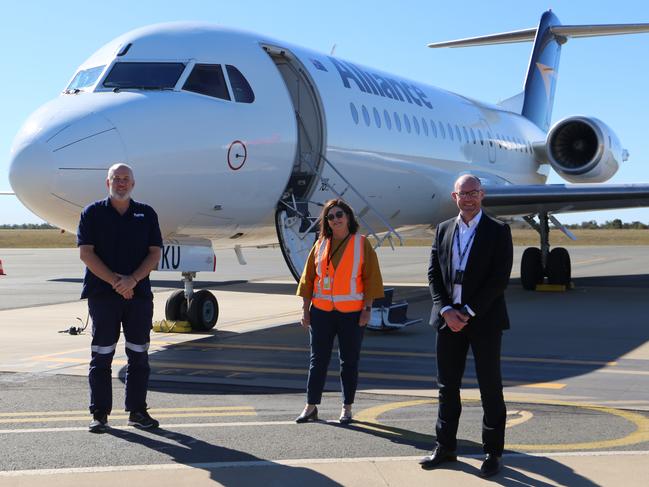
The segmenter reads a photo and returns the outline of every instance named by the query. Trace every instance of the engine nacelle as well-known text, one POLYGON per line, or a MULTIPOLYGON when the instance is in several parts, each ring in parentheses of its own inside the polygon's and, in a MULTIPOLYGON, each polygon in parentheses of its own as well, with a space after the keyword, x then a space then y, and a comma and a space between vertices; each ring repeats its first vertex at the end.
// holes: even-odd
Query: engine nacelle
POLYGON ((567 181, 575 183, 591 183, 607 181, 617 172, 620 162, 625 161, 629 155, 622 147, 617 137, 609 127, 598 119, 579 116, 564 119, 556 123, 548 133, 545 145, 545 151, 549 162, 555 171, 567 181))

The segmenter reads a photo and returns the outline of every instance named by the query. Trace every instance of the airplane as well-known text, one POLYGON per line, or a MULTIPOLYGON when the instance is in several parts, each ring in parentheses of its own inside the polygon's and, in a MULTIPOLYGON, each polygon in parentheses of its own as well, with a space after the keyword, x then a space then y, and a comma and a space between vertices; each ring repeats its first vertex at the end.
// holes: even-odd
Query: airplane
POLYGON ((341 195, 357 210, 365 232, 375 236, 378 245, 402 240, 397 229, 403 225, 436 224, 458 213, 449 196, 457 176, 468 172, 482 179, 487 210, 498 216, 521 216, 539 232, 540 246, 525 249, 521 263, 521 283, 528 290, 545 281, 567 285, 571 279, 570 258, 566 248, 549 248, 550 223, 569 234, 554 215, 565 212, 649 206, 649 184, 605 184, 629 156, 616 135, 603 121, 579 114, 550 125, 561 47, 570 38, 649 32, 649 24, 563 25, 552 11, 546 11, 535 28, 431 44, 430 48, 462 47, 533 41, 533 47, 522 93, 499 104, 489 104, 335 57, 256 34, 204 23, 165 23, 137 29, 114 39, 90 56, 78 69, 61 95, 38 109, 27 120, 14 140, 9 176, 11 186, 22 203, 41 218, 67 231, 75 231, 82 207, 103 196, 105 172, 114 162, 127 162, 135 169, 136 199, 152 205, 159 215, 165 245, 158 270, 181 272, 185 286, 166 301, 166 319, 187 318, 196 329, 212 329, 218 318, 218 301, 208 290, 193 291, 196 272, 215 270, 214 248, 233 247, 244 265, 243 246, 278 242, 291 274, 298 280, 307 256, 317 237, 317 216, 324 201, 341 195), (570 184, 545 184, 551 167, 570 184))

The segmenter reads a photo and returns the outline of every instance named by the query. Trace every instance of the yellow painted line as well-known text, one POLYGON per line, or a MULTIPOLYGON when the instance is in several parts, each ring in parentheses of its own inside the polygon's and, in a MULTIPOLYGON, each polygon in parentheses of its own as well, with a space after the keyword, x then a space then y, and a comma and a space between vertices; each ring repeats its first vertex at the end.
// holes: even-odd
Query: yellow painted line
POLYGON ((514 410, 512 411, 507 411, 507 415, 513 417, 506 420, 506 428, 510 428, 521 424, 528 421, 533 418, 533 413, 529 411, 521 410, 514 410))
MULTIPOLYGON (((586 404, 557 401, 540 400, 529 404, 540 404, 579 408, 619 417, 635 425, 636 429, 632 433, 620 438, 573 443, 541 444, 505 444, 506 448, 511 449, 533 451, 568 451, 602 449, 628 446, 648 442, 649 438, 649 419, 640 414, 629 411, 606 407, 586 404)), ((380 423, 378 419, 380 415, 393 410, 425 404, 432 404, 437 401, 427 400, 415 400, 390 403, 366 409, 355 415, 356 425, 364 428, 414 439, 428 438, 432 441, 432 436, 406 430, 394 428, 380 423)))
MULTIPOLYGON (((205 343, 161 341, 151 341, 151 343, 160 346, 170 346, 188 348, 225 349, 258 350, 271 351, 306 352, 310 351, 308 347, 298 347, 256 344, 227 344, 205 343)), ((614 366, 618 363, 614 361, 577 360, 579 359, 562 359, 527 357, 515 357, 503 356, 500 361, 531 363, 555 363, 560 364, 583 365, 614 366)), ((399 352, 362 349, 361 355, 370 355, 394 357, 435 358, 437 354, 426 352, 399 352)), ((472 355, 466 358, 473 360, 472 355)), ((333 351, 338 352, 335 348, 333 351)))
MULTIPOLYGON (((88 420, 91 414, 87 413, 82 416, 43 417, 36 417, 9 419, 0 419, 0 424, 53 422, 78 421, 88 420)), ((254 411, 233 411, 231 412, 220 412, 198 413, 176 413, 162 414, 158 413, 154 414, 155 418, 172 418, 195 417, 212 417, 235 416, 255 416, 258 414, 254 411)), ((127 419, 129 415, 120 414, 112 415, 108 416, 112 419, 127 419)))
MULTIPOLYGON (((198 411, 196 412, 217 411, 227 411, 254 410, 254 406, 217 406, 215 407, 195 407, 173 408, 151 408, 147 410, 153 413, 185 412, 198 411)), ((10 417, 33 416, 53 416, 70 415, 89 414, 87 410, 71 410, 69 411, 22 412, 8 412, 0 413, 0 418, 10 417)))
MULTIPOLYGON (((163 370, 159 371, 164 374, 168 374, 172 373, 174 369, 187 370, 206 370, 228 372, 258 373, 273 374, 298 375, 304 376, 308 373, 307 369, 274 368, 268 367, 258 367, 234 365, 204 364, 194 364, 178 362, 164 362, 151 360, 149 365, 163 370)), ((404 380, 414 382, 420 382, 431 383, 435 380, 432 376, 420 375, 396 374, 392 374, 365 372, 360 372, 359 376, 363 378, 379 379, 384 380, 404 380)), ((567 384, 551 383, 544 383, 530 384, 517 381, 503 381, 504 386, 523 386, 532 388, 551 389, 563 389, 567 384)), ((80 363, 79 359, 69 358, 56 358, 51 361, 63 363, 80 363)), ((113 365, 126 365, 126 360, 113 360, 113 365)), ((339 371, 328 371, 328 376, 335 377, 339 376, 339 371)), ((478 384, 476 379, 464 379, 464 383, 478 384)))

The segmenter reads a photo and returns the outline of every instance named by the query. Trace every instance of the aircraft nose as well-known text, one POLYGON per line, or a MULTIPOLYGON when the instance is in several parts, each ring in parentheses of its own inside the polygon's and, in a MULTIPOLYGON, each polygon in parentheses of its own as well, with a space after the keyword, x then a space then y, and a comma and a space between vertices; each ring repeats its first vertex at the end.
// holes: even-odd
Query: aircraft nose
POLYGON ((72 230, 77 226, 79 214, 85 205, 104 196, 106 171, 113 163, 125 161, 125 151, 123 143, 114 125, 100 113, 78 111, 52 115, 39 113, 27 122, 14 141, 9 174, 10 183, 20 201, 40 218, 67 230, 72 230))
POLYGON ((54 181, 56 173, 56 168, 51 151, 41 141, 33 140, 29 142, 16 144, 17 148, 12 150, 12 156, 9 169, 9 178, 10 184, 20 201, 28 208, 42 218, 52 221, 45 217, 51 196, 54 181))

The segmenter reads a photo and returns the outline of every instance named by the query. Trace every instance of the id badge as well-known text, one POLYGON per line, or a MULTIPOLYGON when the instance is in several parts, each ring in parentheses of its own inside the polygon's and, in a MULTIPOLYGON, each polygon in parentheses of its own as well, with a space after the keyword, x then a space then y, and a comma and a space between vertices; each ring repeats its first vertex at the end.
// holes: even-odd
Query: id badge
POLYGON ((458 285, 462 285, 463 280, 464 270, 457 270, 454 278, 453 284, 458 285))
POLYGON ((329 277, 327 276, 326 275, 323 279, 323 289, 326 290, 331 290, 331 281, 329 277))

